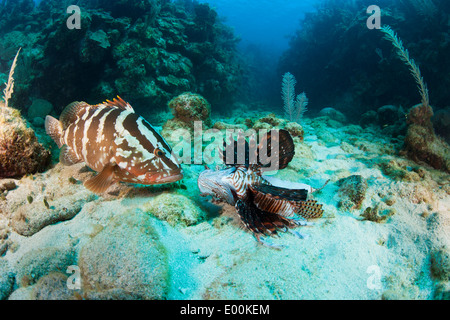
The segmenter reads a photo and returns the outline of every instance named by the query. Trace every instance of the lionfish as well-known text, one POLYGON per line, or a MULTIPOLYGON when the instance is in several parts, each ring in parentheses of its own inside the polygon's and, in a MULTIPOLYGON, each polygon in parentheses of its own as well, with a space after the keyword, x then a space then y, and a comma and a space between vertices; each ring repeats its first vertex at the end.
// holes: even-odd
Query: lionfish
POLYGON ((271 131, 264 135, 254 152, 257 160, 255 164, 250 164, 251 153, 249 143, 244 139, 239 139, 228 144, 224 143, 224 149, 220 151, 222 159, 228 167, 220 170, 207 169, 198 176, 198 186, 202 196, 212 195, 216 200, 225 202, 234 206, 242 222, 253 234, 259 243, 277 248, 262 237, 276 235, 278 231, 288 231, 303 239, 301 234, 291 229, 298 226, 311 224, 305 219, 320 218, 323 213, 322 205, 315 200, 309 199, 307 194, 321 189, 314 189, 306 184, 289 182, 263 175, 263 169, 268 166, 260 162, 261 154, 265 149, 269 152, 273 152, 269 146, 278 144, 279 148, 275 152, 276 167, 284 170, 295 155, 294 143, 288 131, 280 129, 276 135, 271 131), (241 164, 237 164, 239 145, 241 145, 241 150, 245 150, 245 155, 241 164), (229 154, 230 150, 234 150, 234 154, 229 154))
POLYGON ((181 168, 171 152, 171 148, 159 133, 142 117, 136 114, 130 104, 119 98, 96 105, 90 105, 85 102, 74 102, 65 107, 58 120, 48 115, 45 120, 46 131, 60 148, 60 162, 66 165, 72 165, 83 161, 93 170, 99 172, 96 176, 86 181, 83 185, 94 193, 103 193, 114 183, 118 181, 143 184, 160 184, 174 182, 180 180, 183 176, 181 168))

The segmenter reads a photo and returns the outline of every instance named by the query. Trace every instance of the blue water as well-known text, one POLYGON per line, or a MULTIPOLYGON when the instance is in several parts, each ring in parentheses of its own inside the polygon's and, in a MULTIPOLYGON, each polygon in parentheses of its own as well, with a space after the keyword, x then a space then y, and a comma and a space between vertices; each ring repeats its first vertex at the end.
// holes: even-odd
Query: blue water
POLYGON ((316 4, 323 2, 319 0, 216 0, 202 0, 198 2, 207 3, 218 12, 221 17, 225 18, 228 25, 234 28, 235 34, 241 38, 241 47, 245 47, 251 44, 257 45, 263 49, 268 50, 273 54, 277 56, 288 48, 289 39, 299 27, 299 22, 307 12, 312 12, 316 10, 316 4))

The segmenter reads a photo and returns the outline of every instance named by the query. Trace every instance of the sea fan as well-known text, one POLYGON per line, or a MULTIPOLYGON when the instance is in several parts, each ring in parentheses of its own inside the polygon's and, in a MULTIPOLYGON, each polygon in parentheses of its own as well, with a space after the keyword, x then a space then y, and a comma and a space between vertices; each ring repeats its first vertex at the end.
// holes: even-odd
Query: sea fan
POLYGON ((307 108, 308 100, 304 92, 298 95, 296 100, 295 97, 295 92, 296 78, 290 73, 288 72, 284 74, 282 82, 282 96, 284 103, 284 109, 286 116, 290 121, 299 122, 307 108))
POLYGON ((6 83, 6 87, 3 92, 4 94, 3 98, 5 103, 5 107, 8 107, 8 104, 9 100, 12 96, 14 85, 14 79, 13 77, 14 73, 17 63, 17 59, 21 49, 20 47, 13 61, 10 71, 8 79, 8 82, 6 83))
POLYGON ((295 121, 299 122, 303 117, 304 113, 307 111, 308 99, 305 92, 302 93, 297 96, 297 98, 295 104, 295 121))
POLYGON ((380 29, 385 35, 385 39, 389 40, 397 50, 397 54, 400 58, 409 67, 410 71, 416 82, 422 99, 421 103, 425 106, 429 106, 429 99, 428 90, 425 82, 424 81, 419 68, 416 64, 414 60, 410 58, 408 50, 404 48, 402 42, 395 33, 389 26, 384 26, 380 29))
POLYGON ((295 90, 296 80, 294 76, 290 73, 288 72, 283 75, 282 84, 282 96, 284 103, 284 110, 286 114, 286 118, 287 116, 292 122, 295 112, 295 90))

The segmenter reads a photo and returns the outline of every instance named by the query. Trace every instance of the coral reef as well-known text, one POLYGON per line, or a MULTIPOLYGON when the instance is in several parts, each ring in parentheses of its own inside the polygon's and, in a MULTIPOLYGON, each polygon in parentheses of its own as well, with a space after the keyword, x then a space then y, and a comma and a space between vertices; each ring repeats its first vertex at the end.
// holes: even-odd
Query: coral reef
MULTIPOLYGON (((0 297, 4 299, 51 299, 55 298, 74 299, 297 299, 301 298, 392 299, 441 299, 448 296, 448 246, 449 174, 399 157, 392 147, 392 137, 384 135, 376 125, 365 128, 344 124, 324 116, 313 119, 304 118, 303 142, 295 138, 295 156, 286 168, 275 177, 287 181, 306 183, 317 188, 330 181, 322 190, 311 195, 323 204, 324 218, 305 231, 311 237, 301 240, 289 234, 281 234, 279 241, 287 246, 280 252, 260 246, 231 217, 230 208, 218 206, 200 197, 197 187, 197 177, 205 168, 201 165, 184 166, 185 178, 182 185, 158 187, 117 186, 106 195, 90 197, 80 182, 92 174, 82 163, 67 167, 58 164, 47 171, 17 180, 4 180, 0 201, 0 297), (367 266, 374 262, 383 270, 383 279, 378 290, 367 290, 367 266), (79 267, 82 288, 73 291, 62 285, 69 274, 67 266, 79 267), (21 210, 37 232, 21 235, 14 221, 21 210), (340 276, 334 278, 334 290, 329 290, 329 277, 337 272, 340 276), (76 209, 65 218, 64 202, 69 210, 76 209), (348 287, 349 282, 360 284, 348 287)), ((272 114, 262 114, 255 111, 220 120, 224 124, 251 127, 255 124, 284 127, 291 122, 272 114)))
POLYGON ((326 116, 333 120, 343 123, 345 123, 347 122, 347 118, 343 113, 339 111, 334 108, 330 107, 326 107, 326 108, 321 109, 319 113, 320 116, 326 116))
POLYGON ((336 183, 339 187, 339 191, 341 199, 338 206, 344 210, 361 209, 362 203, 364 201, 368 185, 364 178, 359 175, 353 175, 346 178, 341 179, 336 183))
POLYGON ((22 119, 18 110, 3 106, 0 102, 0 178, 21 177, 27 174, 32 174, 43 170, 49 165, 50 159, 50 153, 39 143, 33 130, 28 127, 24 119, 22 119))
MULTIPOLYGON (((290 47, 281 58, 278 69, 279 77, 289 70, 308 94, 310 101, 309 108, 312 113, 327 105, 343 105, 352 121, 357 121, 361 114, 387 104, 411 106, 418 102, 411 93, 415 88, 415 81, 411 78, 407 69, 397 61, 398 55, 392 48, 391 44, 383 40, 379 32, 365 28, 368 15, 362 8, 367 8, 369 4, 364 0, 347 1, 341 0, 321 1, 317 11, 306 14, 296 34, 291 38, 290 47)), ((430 99, 436 107, 444 107, 448 105, 448 96, 447 89, 450 85, 450 79, 444 75, 450 74, 450 63, 442 58, 450 54, 449 32, 447 26, 437 21, 449 21, 450 9, 446 0, 420 1, 397 1, 381 0, 376 3, 383 11, 382 24, 388 24, 401 35, 405 43, 411 49, 411 53, 420 64, 424 76, 430 89, 430 99), (416 8, 425 8, 422 3, 433 3, 438 10, 431 11, 426 15, 416 8)))
POLYGON ((434 129, 436 134, 444 138, 447 143, 450 144, 450 107, 445 108, 447 109, 441 109, 434 112, 434 115, 432 119, 434 129))
POLYGON ((14 105, 24 110, 35 93, 39 91, 39 97, 51 102, 58 111, 69 102, 79 99, 94 101, 117 95, 133 101, 133 106, 146 111, 162 110, 171 97, 186 91, 198 92, 219 108, 230 104, 239 90, 241 70, 234 51, 237 40, 230 28, 221 23, 216 12, 207 5, 189 1, 157 1, 153 0, 139 1, 126 0, 120 1, 77 1, 81 11, 81 30, 69 30, 66 26, 67 16, 60 14, 67 10, 62 2, 51 0, 41 1, 37 7, 27 0, 29 8, 23 12, 23 2, 9 2, 0 12, 0 19, 6 27, 0 29, 0 73, 4 64, 11 59, 18 46, 23 46, 22 62, 28 67, 16 87, 17 96, 12 99, 14 105), (21 11, 20 19, 11 13, 21 11))
POLYGON ((185 196, 171 193, 164 193, 153 198, 145 205, 144 209, 149 213, 162 220, 167 221, 170 225, 175 226, 177 225, 186 226, 197 224, 205 218, 205 213, 198 208, 193 201, 186 197, 185 196))
POLYGON ((207 100, 200 95, 189 92, 186 92, 172 99, 168 104, 169 108, 171 109, 175 119, 179 120, 188 124, 193 127, 193 121, 203 121, 206 126, 210 126, 211 122, 210 116, 211 112, 211 107, 207 100))
POLYGON ((208 129, 211 125, 211 121, 210 117, 211 111, 211 107, 207 100, 200 95, 189 92, 185 92, 169 101, 168 105, 173 114, 174 118, 167 120, 164 124, 161 134, 170 141, 172 141, 172 133, 178 129, 183 129, 187 130, 191 133, 193 133, 194 127, 194 122, 201 121, 203 127, 208 129))
POLYGON ((422 161, 430 165, 434 168, 450 172, 450 146, 442 139, 435 135, 431 119, 433 112, 430 106, 419 104, 410 109, 407 118, 408 127, 405 138, 404 145, 402 152, 414 161, 422 161))
POLYGON ((53 272, 39 279, 39 280, 34 287, 31 293, 31 300, 78 300, 82 298, 76 293, 78 292, 69 289, 67 283, 68 277, 66 274, 59 272, 53 272))

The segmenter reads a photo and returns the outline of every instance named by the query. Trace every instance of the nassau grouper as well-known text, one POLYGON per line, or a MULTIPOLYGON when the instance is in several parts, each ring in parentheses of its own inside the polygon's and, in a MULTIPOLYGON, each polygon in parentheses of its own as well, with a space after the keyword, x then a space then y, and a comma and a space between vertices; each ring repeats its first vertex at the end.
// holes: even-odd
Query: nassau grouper
POLYGON ((83 161, 92 169, 100 173, 86 181, 83 185, 94 193, 103 193, 114 183, 118 181, 150 185, 174 182, 183 178, 181 167, 171 152, 171 148, 167 143, 144 118, 136 114, 130 104, 118 97, 115 100, 96 105, 90 105, 85 102, 74 102, 68 105, 61 114, 59 120, 47 115, 45 121, 46 131, 61 149, 60 154, 60 162, 66 165, 72 165, 83 161))
POLYGON ((223 201, 234 206, 241 220, 248 229, 252 231, 257 240, 263 244, 276 248, 281 248, 264 240, 262 236, 276 235, 278 231, 289 231, 299 237, 303 237, 301 234, 291 229, 301 225, 311 225, 305 220, 322 217, 323 212, 322 205, 315 200, 308 198, 308 194, 317 191, 310 186, 305 184, 285 181, 268 176, 262 175, 262 169, 267 166, 261 160, 265 150, 273 152, 277 170, 285 168, 293 158, 295 151, 293 140, 287 130, 272 131, 264 135, 257 147, 254 140, 249 143, 243 139, 239 139, 228 144, 224 143, 224 148, 221 152, 222 158, 228 168, 217 170, 206 169, 198 176, 198 186, 202 196, 212 195, 216 200, 223 201), (242 164, 237 163, 239 146, 241 144, 242 164), (271 145, 279 145, 273 151, 271 145), (252 154, 255 162, 251 163, 252 154), (252 144, 255 148, 252 152, 251 148, 252 144))

